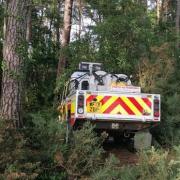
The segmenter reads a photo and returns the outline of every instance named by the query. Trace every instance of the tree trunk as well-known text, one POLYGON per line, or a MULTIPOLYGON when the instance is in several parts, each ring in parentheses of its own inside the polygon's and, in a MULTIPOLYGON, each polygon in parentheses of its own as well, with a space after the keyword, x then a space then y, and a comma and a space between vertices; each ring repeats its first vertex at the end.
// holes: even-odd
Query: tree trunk
MULTIPOLYGON (((2 44, 0 41, 0 67, 2 67, 3 51, 2 53, 2 44)), ((0 68, 0 100, 1 98, 1 92, 2 78, 2 68, 0 68)), ((4 11, 0 12, 1 20, 5 17, 2 18, 3 15, 4 17, 4 12, 2 12, 4 11)), ((0 4, 1 7, 4 7, 4 1, 1 1, 0 4)), ((0 28, 0 32, 2 32, 4 27, 3 26, 2 24, 2 28, 0 25, 1 30, 0 28)))
POLYGON ((156 8, 157 14, 156 12, 157 16, 157 22, 159 25, 161 14, 162 4, 162 0, 157 0, 156 4, 156 8))
MULTIPOLYGON (((2 77, 2 68, 0 68, 0 100, 1 98, 1 91, 2 77)), ((2 50, 1 43, 0 46, 0 67, 2 64, 2 58, 3 60, 2 50)))
POLYGON ((177 47, 179 50, 179 37, 180 33, 179 35, 180 31, 180 0, 177 0, 177 4, 176 17, 176 28, 177 42, 177 47))
POLYGON ((32 36, 32 4, 31 0, 29 0, 29 4, 30 3, 27 10, 27 26, 26 37, 26 41, 29 43, 27 44, 31 44, 32 36))
POLYGON ((22 126, 21 112, 22 108, 21 99, 22 101, 22 81, 23 75, 22 71, 23 65, 23 56, 22 52, 24 52, 25 43, 26 37, 26 25, 27 8, 29 0, 11 0, 7 2, 6 7, 6 11, 7 15, 5 19, 5 30, 4 34, 3 55, 3 63, 4 65, 2 81, 2 87, 1 110, 1 117, 6 120, 12 123, 15 128, 18 128, 22 126))
POLYGON ((78 14, 78 27, 79 25, 78 35, 79 41, 81 37, 82 27, 82 0, 77 0, 77 4, 78 14))
POLYGON ((61 0, 58 0, 57 10, 58 14, 57 18, 56 31, 56 41, 59 48, 60 45, 60 14, 61 4, 61 0))
POLYGON ((57 76, 58 77, 62 74, 64 70, 68 63, 67 60, 66 56, 64 52, 65 47, 66 48, 70 41, 71 26, 72 20, 72 12, 73 0, 65 0, 64 15, 63 26, 62 37, 61 47, 62 49, 58 65, 57 76))

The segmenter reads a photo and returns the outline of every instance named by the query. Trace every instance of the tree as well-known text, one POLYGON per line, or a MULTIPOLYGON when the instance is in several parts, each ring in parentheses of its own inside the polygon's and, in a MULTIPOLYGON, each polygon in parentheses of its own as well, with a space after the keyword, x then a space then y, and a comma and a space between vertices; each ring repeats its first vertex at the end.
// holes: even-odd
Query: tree
POLYGON ((64 51, 65 47, 66 48, 70 41, 71 26, 72 20, 72 12, 73 0, 65 0, 64 15, 63 25, 62 38, 61 46, 62 50, 58 65, 57 76, 58 78, 61 75, 64 69, 67 65, 67 59, 63 51, 64 51))
POLYGON ((56 28, 56 38, 57 44, 59 47, 60 43, 60 23, 61 17, 60 16, 61 2, 62 4, 61 0, 58 0, 57 5, 57 22, 55 26, 56 28))
MULTIPOLYGON (((3 56, 2 53, 2 41, 1 41, 3 37, 3 23, 4 13, 3 2, 0 0, 0 87, 1 87, 2 77, 2 69, 1 71, 2 59, 3 59, 2 56, 3 56)), ((1 88, 0 89, 0 99, 1 97, 1 88)))
POLYGON ((22 93, 23 73, 24 55, 26 36, 26 26, 27 26, 26 22, 27 12, 29 0, 13 0, 7 1, 5 7, 6 15, 4 23, 4 33, 3 56, 3 67, 2 86, 1 109, 1 115, 3 119, 11 122, 16 129, 22 126, 22 120, 21 116, 22 106, 22 93))
POLYGON ((176 28, 177 42, 177 48, 179 48, 179 39, 180 25, 180 0, 177 0, 177 4, 176 17, 176 28))
POLYGON ((157 18, 157 23, 159 23, 161 15, 161 11, 162 1, 161 0, 157 0, 156 4, 157 18))
MULTIPOLYGON (((26 37, 26 41, 30 44, 31 43, 32 35, 32 6, 30 3, 27 9, 27 24, 26 37)), ((32 0, 28 0, 30 1, 32 0)))

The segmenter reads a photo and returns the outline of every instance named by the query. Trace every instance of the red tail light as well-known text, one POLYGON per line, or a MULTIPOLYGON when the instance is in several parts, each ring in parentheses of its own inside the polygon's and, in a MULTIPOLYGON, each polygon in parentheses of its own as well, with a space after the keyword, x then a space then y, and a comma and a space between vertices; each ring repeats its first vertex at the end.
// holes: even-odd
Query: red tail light
POLYGON ((159 99, 154 99, 154 117, 159 117, 160 115, 160 106, 159 99))
POLYGON ((78 105, 77 110, 78 114, 83 114, 84 112, 84 95, 79 95, 78 98, 78 105))

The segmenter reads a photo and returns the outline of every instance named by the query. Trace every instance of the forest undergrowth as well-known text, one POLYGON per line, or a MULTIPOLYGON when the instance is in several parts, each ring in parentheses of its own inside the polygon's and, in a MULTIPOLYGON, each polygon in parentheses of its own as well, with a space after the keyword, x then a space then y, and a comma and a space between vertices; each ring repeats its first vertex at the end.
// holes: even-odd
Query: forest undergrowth
POLYGON ((0 110, 4 111, 0 115, 0 179, 5 180, 22 179, 57 180, 76 179, 99 180, 145 180, 180 180, 180 53, 179 49, 180 45, 180 0, 173 1, 169 0, 164 1, 156 0, 115 0, 111 1, 97 0, 75 0, 69 1, 55 0, 51 1, 41 0, 24 0, 8 1, 0 0, 0 102, 0 110), (125 165, 112 153, 107 157, 102 145, 106 137, 106 133, 99 137, 95 133, 91 124, 86 123, 81 130, 74 131, 70 142, 65 144, 66 130, 66 124, 58 121, 59 112, 57 110, 64 87, 71 74, 77 69, 78 65, 81 61, 102 63, 104 71, 108 73, 114 73, 132 75, 132 84, 140 87, 143 93, 161 94, 161 122, 158 127, 152 129, 151 132, 157 144, 145 151, 137 152, 138 160, 137 164, 125 165), (65 18, 64 6, 71 2, 71 15, 67 13, 65 18), (69 28, 67 36, 61 36, 61 31, 66 31, 65 25, 69 28), (13 14, 9 13, 13 9, 13 14), (59 40, 63 37, 63 41, 59 40))
POLYGON ((147 150, 137 152, 138 156, 138 164, 123 165, 115 155, 111 154, 107 157, 102 145, 106 137, 105 133, 100 137, 94 132, 93 127, 90 123, 85 123, 81 130, 74 131, 69 143, 65 143, 66 129, 65 124, 60 122, 54 118, 56 115, 46 111, 42 111, 35 114, 30 114, 28 118, 31 125, 26 131, 22 130, 13 132, 15 131, 6 124, 1 124, 1 127, 6 130, 1 131, 0 142, 0 171, 1 173, 0 178, 5 180, 6 179, 87 179, 91 180, 118 179, 128 180, 135 179, 133 180, 140 179, 167 180, 171 179, 178 180, 180 176, 180 146, 174 146, 168 149, 153 147, 147 150))

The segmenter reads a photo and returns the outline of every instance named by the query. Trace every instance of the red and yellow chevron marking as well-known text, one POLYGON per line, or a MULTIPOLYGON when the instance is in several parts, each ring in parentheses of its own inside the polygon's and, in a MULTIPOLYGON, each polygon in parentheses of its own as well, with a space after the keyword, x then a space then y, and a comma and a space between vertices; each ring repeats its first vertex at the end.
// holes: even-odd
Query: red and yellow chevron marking
POLYGON ((109 114, 113 114, 130 115, 134 115, 139 116, 146 115, 146 116, 151 114, 151 107, 152 105, 151 100, 152 102, 151 98, 134 97, 120 96, 113 96, 93 95, 87 95, 86 100, 87 113, 109 114))

